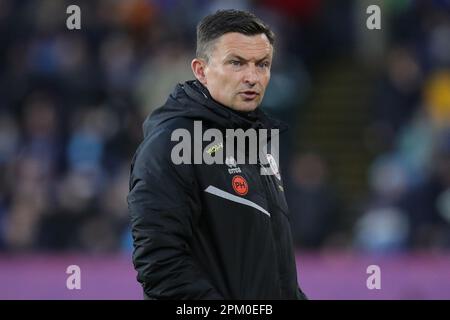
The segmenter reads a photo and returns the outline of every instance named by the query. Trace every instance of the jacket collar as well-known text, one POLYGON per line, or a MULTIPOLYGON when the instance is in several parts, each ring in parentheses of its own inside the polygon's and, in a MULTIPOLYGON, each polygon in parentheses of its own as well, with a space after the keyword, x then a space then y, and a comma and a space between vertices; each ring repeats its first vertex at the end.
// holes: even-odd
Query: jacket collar
POLYGON ((235 111, 219 103, 212 98, 207 88, 198 81, 196 80, 190 80, 181 85, 188 97, 207 108, 221 117, 224 121, 225 127, 239 128, 246 129, 250 128, 259 129, 279 129, 280 133, 288 129, 288 125, 279 120, 272 118, 259 108, 259 107, 253 111, 247 113, 235 111))

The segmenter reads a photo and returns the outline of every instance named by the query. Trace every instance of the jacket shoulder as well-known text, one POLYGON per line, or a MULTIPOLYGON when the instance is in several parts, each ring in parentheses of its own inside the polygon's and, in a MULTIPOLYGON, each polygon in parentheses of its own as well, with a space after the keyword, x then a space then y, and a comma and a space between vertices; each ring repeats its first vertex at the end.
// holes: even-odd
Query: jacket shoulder
POLYGON ((185 132, 191 134, 193 127, 193 120, 179 117, 178 117, 166 121, 166 122, 153 128, 144 139, 136 151, 131 164, 131 180, 138 178, 147 180, 149 175, 160 174, 169 171, 179 171, 187 174, 186 179, 190 174, 191 169, 187 168, 187 165, 176 165, 172 158, 172 150, 179 142, 178 140, 171 137, 176 137, 176 130, 186 130, 185 132))

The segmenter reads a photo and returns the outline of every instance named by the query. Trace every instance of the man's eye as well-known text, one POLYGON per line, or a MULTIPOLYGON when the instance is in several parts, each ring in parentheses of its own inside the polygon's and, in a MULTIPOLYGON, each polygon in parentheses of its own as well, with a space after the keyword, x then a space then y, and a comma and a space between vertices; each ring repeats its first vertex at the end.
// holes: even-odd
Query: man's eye
POLYGON ((232 64, 234 66, 240 66, 241 64, 241 62, 236 60, 232 60, 231 62, 230 60, 230 64, 232 64))
POLYGON ((259 64, 259 67, 264 68, 268 68, 270 66, 269 62, 263 62, 259 64))

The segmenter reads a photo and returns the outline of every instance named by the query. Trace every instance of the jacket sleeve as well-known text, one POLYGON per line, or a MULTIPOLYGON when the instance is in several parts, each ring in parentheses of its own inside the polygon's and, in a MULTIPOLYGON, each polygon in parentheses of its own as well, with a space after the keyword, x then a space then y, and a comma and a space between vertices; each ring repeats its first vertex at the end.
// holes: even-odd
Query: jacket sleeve
POLYGON ((170 134, 164 133, 145 141, 136 154, 131 170, 130 183, 130 191, 127 199, 131 220, 134 250, 133 255, 133 262, 138 274, 137 279, 142 284, 146 298, 154 299, 222 299, 220 295, 209 281, 192 256, 189 245, 193 236, 193 227, 201 209, 199 202, 196 197, 195 179, 190 165, 174 165, 170 158, 171 149, 170 134))
POLYGON ((297 300, 309 300, 305 293, 302 291, 300 287, 298 287, 297 294, 297 300))

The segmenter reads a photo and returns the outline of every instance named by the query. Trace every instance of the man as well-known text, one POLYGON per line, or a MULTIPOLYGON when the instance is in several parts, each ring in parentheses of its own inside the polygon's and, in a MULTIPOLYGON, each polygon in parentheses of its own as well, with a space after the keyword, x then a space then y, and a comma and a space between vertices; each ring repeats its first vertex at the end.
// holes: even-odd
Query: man
MULTIPOLYGON (((258 109, 269 81, 273 50, 274 35, 268 27, 251 13, 234 10, 224 10, 205 17, 197 27, 197 57, 190 63, 196 79, 177 86, 163 107, 154 112, 144 123, 144 140, 137 151, 132 164, 128 202, 131 215, 134 246, 133 261, 146 298, 153 299, 300 299, 305 298, 297 283, 295 259, 289 222, 289 215, 283 191, 281 176, 276 172, 271 175, 263 174, 262 164, 237 163, 235 157, 229 157, 221 164, 175 164, 173 151, 177 144, 173 134, 178 128, 193 134, 195 139, 195 121, 201 121, 203 129, 216 129, 223 133, 230 129, 279 129, 280 123, 270 118, 258 109)), ((224 143, 217 143, 203 152, 212 155, 221 151, 224 143)), ((271 168, 277 166, 271 156, 271 168)))

